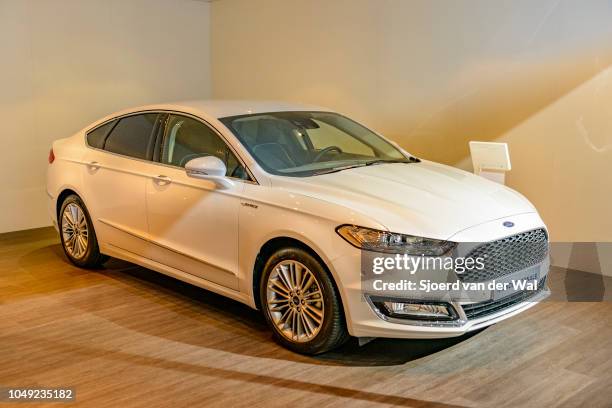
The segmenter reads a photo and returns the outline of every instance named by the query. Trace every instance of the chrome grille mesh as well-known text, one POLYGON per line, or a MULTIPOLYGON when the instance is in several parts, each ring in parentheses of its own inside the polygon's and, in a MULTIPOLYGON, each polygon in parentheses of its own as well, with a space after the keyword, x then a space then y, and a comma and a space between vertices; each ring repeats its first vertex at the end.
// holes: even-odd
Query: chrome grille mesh
POLYGON ((537 264, 544 260, 548 251, 548 239, 545 229, 536 229, 494 241, 485 243, 477 247, 466 256, 473 259, 482 258, 484 261, 484 268, 480 269, 475 268, 458 275, 460 280, 467 282, 482 282, 487 281, 501 277, 537 264))

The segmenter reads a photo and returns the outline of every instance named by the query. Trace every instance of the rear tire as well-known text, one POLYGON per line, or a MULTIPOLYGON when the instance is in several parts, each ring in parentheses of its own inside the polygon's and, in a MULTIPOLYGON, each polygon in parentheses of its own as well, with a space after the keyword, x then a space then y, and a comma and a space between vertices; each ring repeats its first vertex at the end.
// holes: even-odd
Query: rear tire
POLYGON ((58 215, 58 223, 62 247, 68 259, 77 266, 84 268, 95 268, 100 266, 109 258, 100 253, 96 236, 90 216, 82 200, 77 195, 71 194, 63 202, 58 215))
POLYGON ((349 337, 344 318, 340 297, 334 284, 325 268, 314 256, 301 248, 285 248, 277 251, 266 262, 260 285, 260 297, 263 314, 274 335, 275 340, 285 347, 297 353, 313 355, 322 353, 338 347, 347 341, 349 337))

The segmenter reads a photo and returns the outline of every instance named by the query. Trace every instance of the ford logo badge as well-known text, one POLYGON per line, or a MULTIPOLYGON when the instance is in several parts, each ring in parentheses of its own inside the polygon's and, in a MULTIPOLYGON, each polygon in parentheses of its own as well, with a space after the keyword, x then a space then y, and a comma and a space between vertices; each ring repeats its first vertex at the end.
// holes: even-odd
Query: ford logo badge
POLYGON ((509 221, 505 221, 504 223, 503 221, 503 226, 510 228, 514 226, 515 224, 513 222, 509 221))

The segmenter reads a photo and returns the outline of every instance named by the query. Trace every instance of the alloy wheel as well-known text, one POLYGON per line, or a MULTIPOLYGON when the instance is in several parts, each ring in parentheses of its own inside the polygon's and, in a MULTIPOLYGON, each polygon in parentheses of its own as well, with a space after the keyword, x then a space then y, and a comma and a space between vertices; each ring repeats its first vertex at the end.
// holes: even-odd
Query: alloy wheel
POLYGON ((76 203, 70 203, 65 208, 62 215, 62 233, 65 249, 73 258, 80 259, 87 253, 89 234, 87 220, 84 212, 76 203))
POLYGON ((306 342, 311 340, 319 333, 324 321, 324 302, 321 287, 314 273, 301 263, 293 260, 286 260, 277 264, 269 274, 267 282, 267 308, 270 316, 279 333, 290 341, 299 342, 306 342))

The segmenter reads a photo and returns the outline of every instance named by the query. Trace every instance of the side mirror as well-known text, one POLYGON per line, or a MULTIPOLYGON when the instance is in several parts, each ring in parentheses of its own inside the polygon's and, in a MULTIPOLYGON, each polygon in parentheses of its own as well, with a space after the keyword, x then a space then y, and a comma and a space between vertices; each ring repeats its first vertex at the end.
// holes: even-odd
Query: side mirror
POLYGON ((225 165, 222 160, 214 156, 206 156, 200 157, 191 160, 186 163, 185 168, 186 173, 189 177, 207 180, 214 182, 218 187, 227 188, 233 186, 233 182, 225 176, 227 170, 225 165))

